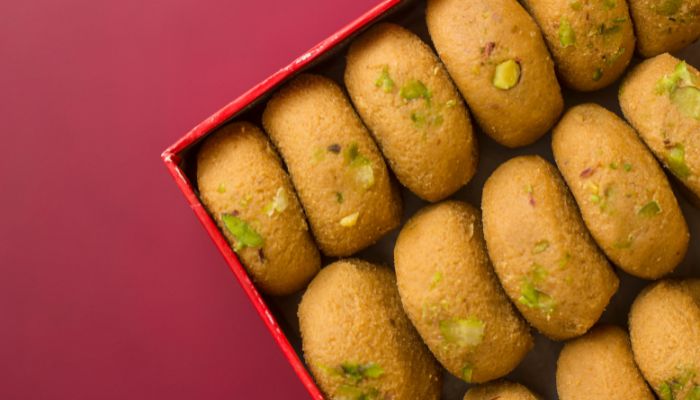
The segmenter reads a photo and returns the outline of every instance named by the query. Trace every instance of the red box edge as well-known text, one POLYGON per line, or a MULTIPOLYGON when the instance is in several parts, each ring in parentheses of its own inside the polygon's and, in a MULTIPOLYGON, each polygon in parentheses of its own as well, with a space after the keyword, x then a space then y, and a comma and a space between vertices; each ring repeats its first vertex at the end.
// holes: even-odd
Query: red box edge
POLYGON ((233 116, 293 74, 303 68, 347 38, 401 2, 403 0, 383 0, 382 2, 306 52, 286 66, 262 81, 197 125, 162 153, 161 157, 168 171, 183 194, 186 200, 221 253, 246 294, 250 300, 277 344, 312 398, 319 400, 325 399, 311 376, 282 331, 260 294, 255 287, 237 257, 196 195, 190 181, 179 166, 181 158, 178 154, 233 116))

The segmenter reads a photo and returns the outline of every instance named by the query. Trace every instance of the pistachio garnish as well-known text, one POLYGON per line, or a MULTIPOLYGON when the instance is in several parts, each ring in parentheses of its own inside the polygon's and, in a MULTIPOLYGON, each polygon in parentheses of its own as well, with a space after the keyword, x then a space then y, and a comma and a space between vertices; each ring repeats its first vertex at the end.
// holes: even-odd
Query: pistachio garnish
POLYGON ((509 90, 518 84, 521 76, 521 68, 519 63, 513 59, 509 59, 498 64, 496 68, 492 83, 497 88, 503 90, 509 90))
POLYGON ((574 31, 568 19, 562 18, 560 22, 559 29, 558 33, 561 46, 565 48, 574 45, 576 41, 576 36, 574 31))
POLYGON ((221 218, 226 228, 234 237, 236 241, 234 247, 234 251, 238 252, 240 250, 247 247, 254 248, 260 248, 263 244, 263 238, 251 227, 243 220, 232 214, 221 214, 221 218))

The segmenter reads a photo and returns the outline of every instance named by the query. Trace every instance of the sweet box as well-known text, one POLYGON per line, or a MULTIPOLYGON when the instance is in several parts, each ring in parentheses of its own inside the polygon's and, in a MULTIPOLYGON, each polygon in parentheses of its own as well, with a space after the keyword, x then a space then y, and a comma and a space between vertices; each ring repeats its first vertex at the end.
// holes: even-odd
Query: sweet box
MULTIPOLYGON (((280 86, 300 72, 306 71, 327 76, 341 84, 345 65, 345 52, 352 39, 374 23, 385 20, 404 26, 418 35, 427 43, 431 43, 424 20, 425 0, 383 0, 373 8, 216 112, 195 127, 161 154, 163 161, 197 217, 224 257, 243 289, 312 398, 320 400, 324 398, 303 362, 296 310, 302 293, 284 297, 269 297, 259 293, 233 251, 197 196, 194 161, 201 139, 231 120, 247 120, 261 127, 261 117, 266 101, 280 86)), ((481 190, 486 179, 500 164, 517 155, 537 154, 553 162, 550 144, 551 134, 547 134, 535 144, 517 149, 508 149, 496 143, 481 132, 471 117, 478 140, 480 159, 477 173, 470 183, 451 197, 468 202, 476 206, 480 204, 481 190)), ((556 399, 555 373, 557 357, 562 344, 547 339, 533 330, 535 347, 508 377, 523 384, 547 398, 556 399)), ((616 270, 621 286, 600 321, 626 327, 628 309, 635 297, 649 283, 616 270)), ((596 102, 621 116, 617 98, 618 82, 609 87, 594 93, 579 93, 562 89, 567 109, 574 105, 586 102, 596 102)), ((356 256, 372 262, 391 265, 393 258, 393 247, 398 229, 356 256)), ((700 277, 700 249, 692 239, 687 257, 671 276, 675 277, 700 277)), ((683 197, 680 190, 675 190, 692 235, 700 233, 700 212, 683 197)), ((468 385, 446 373, 442 393, 442 399, 462 399, 468 385)), ((402 192, 404 204, 403 222, 427 204, 404 188, 402 192)), ((700 67, 700 41, 675 55, 694 65, 700 67)), ((629 69, 641 60, 634 58, 629 69)), ((330 260, 325 258, 322 265, 327 265, 330 260)))

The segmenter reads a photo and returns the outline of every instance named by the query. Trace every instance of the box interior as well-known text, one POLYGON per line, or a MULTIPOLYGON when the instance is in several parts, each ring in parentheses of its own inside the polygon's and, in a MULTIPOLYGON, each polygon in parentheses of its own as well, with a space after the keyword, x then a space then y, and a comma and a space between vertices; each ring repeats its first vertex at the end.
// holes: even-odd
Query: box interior
MULTIPOLYGON (((477 174, 469 184, 450 197, 479 206, 481 199, 481 189, 488 176, 503 162, 518 155, 537 154, 554 163, 550 146, 550 132, 533 145, 518 149, 508 149, 495 143, 474 124, 475 131, 479 145, 480 158, 477 174)), ((557 399, 555 380, 556 361, 562 344, 545 338, 533 329, 535 347, 508 377, 527 386, 546 398, 557 399)), ((599 322, 626 326, 629 307, 639 291, 647 285, 646 281, 631 276, 616 268, 616 272, 620 279, 620 289, 615 295, 599 322)), ((266 302, 289 341, 302 361, 301 342, 296 311, 302 292, 291 296, 281 297, 263 296, 266 302)), ((693 239, 695 234, 700 234, 700 210, 694 208, 674 182, 674 189, 689 226, 691 234, 691 244, 685 260, 671 276, 676 277, 700 277, 700 260, 700 248, 693 239)), ((432 47, 424 18, 425 0, 408 0, 401 3, 378 19, 399 24, 415 33, 432 47)), ((321 56, 302 71, 324 75, 342 85, 346 49, 355 35, 321 56)), ((601 91, 585 94, 563 89, 566 108, 582 103, 595 102, 622 116, 617 99, 619 82, 601 91)), ((393 266, 393 246, 399 230, 395 230, 374 245, 354 256, 389 266, 393 266)), ((261 127, 261 118, 266 102, 274 90, 257 99, 234 116, 230 120, 247 120, 261 127)), ((194 160, 200 145, 196 142, 179 154, 181 161, 180 166, 196 190, 196 164, 194 160)), ((448 400, 461 400, 469 385, 445 372, 442 398, 448 400)), ((403 222, 427 204, 402 187, 404 206, 403 222)), ((700 66, 700 41, 675 55, 695 66, 700 66)), ((324 257, 323 266, 334 260, 324 257)), ((631 64, 637 64, 640 60, 636 55, 631 64)))

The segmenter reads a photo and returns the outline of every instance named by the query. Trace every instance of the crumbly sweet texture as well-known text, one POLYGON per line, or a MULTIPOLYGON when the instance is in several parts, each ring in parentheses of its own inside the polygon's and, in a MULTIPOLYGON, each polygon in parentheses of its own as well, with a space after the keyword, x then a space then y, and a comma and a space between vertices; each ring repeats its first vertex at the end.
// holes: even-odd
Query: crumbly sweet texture
POLYGON ((639 295, 632 305, 629 317, 630 338, 635 359, 644 376, 661 400, 686 399, 693 399, 700 394, 700 279, 688 279, 686 280, 664 280, 650 285, 639 295))
POLYGON ((482 129, 497 142, 509 147, 517 147, 531 144, 547 132, 554 124, 563 110, 563 101, 552 61, 538 26, 516 0, 428 0, 426 12, 427 24, 431 38, 439 55, 482 129))
POLYGON ((468 182, 475 173, 478 159, 476 139, 473 133, 468 111, 442 64, 428 46, 415 34, 397 25, 382 23, 374 27, 353 42, 348 52, 344 81, 351 98, 358 112, 373 134, 399 181, 410 190, 427 201, 438 201, 450 195, 468 182))
POLYGON ((570 109, 553 131, 552 146, 557 165, 575 198, 587 227, 600 247, 613 262, 628 273, 646 279, 656 279, 671 272, 683 259, 687 251, 689 240, 688 228, 666 176, 648 148, 642 143, 633 129, 613 113, 595 104, 585 104, 570 109))
POLYGON ((662 54, 641 63, 627 75, 620 89, 619 97, 620 105, 627 121, 635 128, 641 138, 665 167, 683 183, 696 197, 700 195, 700 137, 697 133, 700 129, 700 109, 696 118, 678 104, 684 99, 677 97, 679 85, 685 85, 683 90, 696 95, 694 99, 687 99, 686 103, 694 103, 693 107, 700 107, 700 74, 697 69, 668 54, 662 54), (694 82, 677 81, 675 87, 670 84, 680 77, 677 69, 687 71, 687 77, 694 82))
POLYGON ((584 334, 599 318, 618 287, 619 281, 603 254, 599 251, 585 227, 574 201, 558 172, 552 165, 538 156, 519 156, 501 165, 488 179, 483 189, 482 204, 484 231, 488 252, 501 283, 507 294, 530 324, 547 336, 555 340, 569 339, 584 334))
POLYGON ((627 333, 619 327, 605 325, 595 327, 583 336, 566 343, 559 356, 556 375, 557 392, 561 400, 654 400, 655 398, 640 373, 635 363, 627 333))
POLYGON ((377 266, 360 260, 351 259, 338 261, 324 268, 311 283, 301 301, 298 312, 305 361, 323 392, 330 398, 413 400, 418 399, 439 399, 441 387, 441 372, 432 356, 421 340, 402 309, 394 275, 390 268, 377 266))
POLYGON ((521 384, 504 380, 502 380, 482 385, 473 387, 468 390, 464 397, 464 400, 539 400, 540 398, 533 393, 527 388, 521 384))
POLYGON ((276 295, 290 294, 303 288, 320 269, 320 255, 310 233, 293 187, 277 155, 259 128, 247 122, 236 122, 224 126, 206 138, 197 156, 197 184, 201 200, 232 247, 237 248, 236 252, 255 283, 266 293, 276 295), (226 224, 224 219, 236 222, 233 233, 226 224))
POLYGON ((622 74, 632 58, 635 48, 635 40, 634 31, 626 0, 525 0, 526 5, 541 28, 564 84, 576 90, 585 91, 598 90, 611 84, 622 74))
POLYGON ((486 382, 506 375, 517 366, 534 344, 528 325, 515 311, 499 284, 490 264, 483 239, 479 211, 465 202, 448 201, 424 208, 408 221, 400 232, 394 251, 394 257, 398 286, 404 309, 425 342, 445 368, 460 379, 472 382, 486 382))
POLYGON ((646 58, 655 56, 665 52, 674 52, 683 48, 700 38, 700 0, 629 0, 630 9, 634 22, 638 41, 637 46, 639 53, 646 58))
POLYGON ((316 239, 323 253, 329 256, 344 256, 352 254, 374 243, 385 234, 399 225, 401 213, 401 200, 397 185, 391 181, 384 161, 369 133, 353 109, 349 100, 338 85, 329 79, 318 75, 302 74, 293 80, 275 94, 268 103, 263 115, 264 127, 284 159, 316 239))

